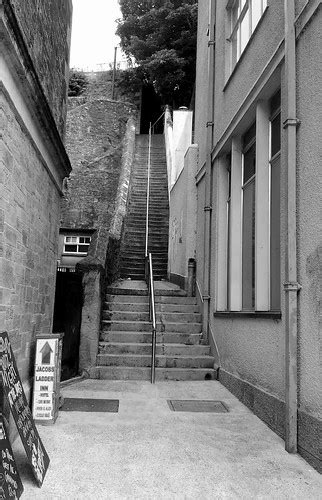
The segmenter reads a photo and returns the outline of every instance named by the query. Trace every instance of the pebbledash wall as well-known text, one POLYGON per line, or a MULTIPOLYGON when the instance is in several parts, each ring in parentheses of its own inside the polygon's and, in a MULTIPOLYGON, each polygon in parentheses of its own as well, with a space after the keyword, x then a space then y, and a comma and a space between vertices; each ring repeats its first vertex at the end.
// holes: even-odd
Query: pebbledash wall
POLYGON ((109 228, 115 209, 115 200, 121 172, 122 154, 122 145, 125 137, 128 121, 136 112, 135 106, 129 104, 110 100, 102 97, 84 101, 83 98, 70 98, 72 106, 68 113, 66 142, 66 146, 73 166, 73 171, 65 184, 62 208, 62 227, 72 229, 96 229, 103 225, 109 228), (82 103, 77 106, 74 101, 82 103))
MULTIPOLYGON (((286 436, 286 397, 289 387, 286 378, 287 356, 285 346, 288 328, 286 297, 289 292, 283 289, 287 279, 288 258, 287 233, 293 231, 289 221, 295 213, 288 213, 287 205, 292 179, 288 179, 287 134, 288 124, 281 127, 280 180, 280 207, 278 219, 280 226, 280 270, 278 281, 281 302, 279 310, 270 310, 269 306, 250 311, 229 307, 227 295, 236 276, 227 274, 227 245, 231 245, 231 261, 236 263, 235 252, 240 253, 240 247, 227 239, 227 209, 230 198, 227 189, 227 171, 232 157, 242 156, 238 142, 257 117, 260 128, 262 112, 279 89, 281 93, 281 124, 290 118, 297 118, 296 141, 296 204, 297 280, 300 286, 297 301, 297 450, 313 465, 321 471, 321 457, 318 443, 322 414, 321 394, 319 388, 320 373, 322 249, 320 222, 321 175, 319 175, 321 102, 319 86, 320 76, 315 61, 321 61, 321 2, 313 0, 295 1, 295 14, 291 24, 295 28, 296 48, 296 117, 287 115, 287 98, 291 90, 285 64, 285 33, 284 2, 268 0, 259 21, 235 66, 230 68, 229 13, 237 2, 201 1, 199 5, 198 46, 195 118, 195 142, 198 148, 195 165, 196 190, 194 194, 197 200, 196 225, 197 296, 204 315, 204 333, 209 338, 219 371, 219 379, 276 432, 282 437, 286 436), (207 144, 207 131, 211 128, 212 132, 207 144)), ((263 142, 263 135, 256 136, 256 142, 266 148, 270 137, 263 142)), ((173 195, 182 196, 179 184, 172 189, 173 195)), ((256 239, 264 223, 261 218, 261 226, 256 229, 256 239)), ((268 264, 257 270, 262 272, 270 268, 268 264)), ((233 196, 239 193, 232 183, 233 196)), ((263 150, 258 148, 256 154, 261 155, 263 150)), ((257 283, 258 289, 263 288, 263 283, 257 283)), ((292 2, 287 2, 287 12, 292 2)), ((231 237, 236 239, 236 231, 231 237)))
POLYGON ((133 104, 109 99, 109 90, 96 75, 94 81, 98 82, 97 88, 93 82, 82 96, 70 98, 67 122, 66 145, 73 168, 73 172, 65 182, 60 235, 60 261, 61 267, 75 268, 83 274, 83 293, 84 299, 80 334, 79 371, 89 373, 96 364, 101 315, 101 301, 106 283, 111 282, 118 277, 119 250, 124 218, 126 211, 131 170, 134 152, 137 115, 137 108, 133 104), (87 256, 64 253, 64 237, 86 235, 91 237, 87 256))
POLYGON ((28 394, 33 373, 35 339, 38 333, 51 334, 52 327, 60 215, 60 207, 63 179, 70 173, 71 167, 63 142, 65 126, 72 6, 70 0, 51 0, 47 2, 34 2, 23 0, 0 0, 0 331, 7 331, 15 354, 21 378, 28 394))

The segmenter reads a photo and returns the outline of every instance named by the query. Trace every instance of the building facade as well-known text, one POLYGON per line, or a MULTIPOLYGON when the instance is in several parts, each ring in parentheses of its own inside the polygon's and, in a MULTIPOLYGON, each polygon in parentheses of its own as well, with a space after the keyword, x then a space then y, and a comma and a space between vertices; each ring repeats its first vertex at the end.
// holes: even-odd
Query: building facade
MULTIPOLYGON (((223 2, 200 0, 199 6, 198 43, 194 142, 198 147, 198 159, 194 164, 195 172, 197 208, 195 219, 196 290, 203 312, 204 334, 209 340, 217 359, 219 380, 227 387, 285 440, 287 451, 300 453, 317 468, 321 465, 318 446, 321 421, 320 370, 321 334, 321 271, 322 267, 321 216, 321 89, 321 2, 312 0, 230 0, 223 2)), ((177 194, 175 185, 169 202, 175 207, 177 194)))
POLYGON ((35 340, 38 333, 47 334, 52 332, 52 328, 61 202, 63 178, 70 174, 71 168, 63 143, 65 128, 72 7, 70 0, 39 2, 20 0, 0 0, 0 331, 7 331, 15 354, 21 378, 28 393, 33 372, 35 340))

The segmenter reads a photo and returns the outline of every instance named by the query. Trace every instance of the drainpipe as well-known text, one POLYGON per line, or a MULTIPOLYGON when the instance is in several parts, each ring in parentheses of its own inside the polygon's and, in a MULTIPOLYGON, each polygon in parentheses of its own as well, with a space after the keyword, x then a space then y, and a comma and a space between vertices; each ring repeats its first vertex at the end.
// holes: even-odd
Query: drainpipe
POLYGON ((215 52, 215 24, 216 0, 210 0, 209 11, 209 24, 208 47, 208 90, 207 94, 208 110, 206 128, 207 128, 206 147, 206 168, 205 181, 206 185, 205 192, 204 221, 204 246, 203 293, 203 336, 205 341, 208 342, 209 336, 210 296, 210 273, 211 265, 210 261, 211 255, 211 226, 212 204, 212 159, 211 157, 213 145, 214 111, 214 74, 215 52))
POLYGON ((298 122, 296 115, 296 50, 295 27, 295 11, 294 0, 284 0, 285 26, 285 86, 287 91, 286 102, 286 119, 283 124, 286 138, 287 160, 286 170, 287 174, 287 229, 286 252, 286 281, 284 285, 286 310, 285 333, 285 401, 286 405, 285 418, 285 449, 290 453, 297 453, 297 395, 298 390, 297 367, 297 344, 298 312, 297 297, 300 286, 297 281, 297 251, 296 228, 297 224, 296 215, 296 129, 298 122))

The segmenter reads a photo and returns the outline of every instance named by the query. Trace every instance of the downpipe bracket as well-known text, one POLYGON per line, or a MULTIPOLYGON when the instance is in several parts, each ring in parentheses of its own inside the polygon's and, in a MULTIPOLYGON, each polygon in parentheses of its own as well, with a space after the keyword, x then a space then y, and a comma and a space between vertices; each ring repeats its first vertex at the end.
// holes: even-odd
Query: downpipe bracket
POLYGON ((302 286, 297 282, 285 282, 283 285, 285 293, 286 292, 294 291, 299 292, 302 288, 302 286))
POLYGON ((299 119, 297 118, 287 118, 283 123, 283 128, 285 129, 290 126, 293 126, 298 127, 300 124, 301 123, 299 119))

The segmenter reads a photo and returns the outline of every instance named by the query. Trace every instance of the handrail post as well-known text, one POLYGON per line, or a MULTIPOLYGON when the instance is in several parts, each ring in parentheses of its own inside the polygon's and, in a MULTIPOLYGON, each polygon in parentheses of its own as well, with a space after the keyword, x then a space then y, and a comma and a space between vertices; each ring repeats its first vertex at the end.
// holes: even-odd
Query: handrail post
POLYGON ((152 333, 152 350, 151 369, 151 383, 154 384, 155 382, 155 366, 156 348, 156 328, 153 328, 152 333))
POLYGON ((155 384, 155 370, 156 348, 156 324, 155 303, 154 284, 153 275, 153 271, 152 256, 150 252, 146 260, 148 264, 148 281, 147 286, 148 284, 149 304, 149 318, 152 324, 152 337, 151 341, 152 345, 151 368, 151 383, 155 384))

